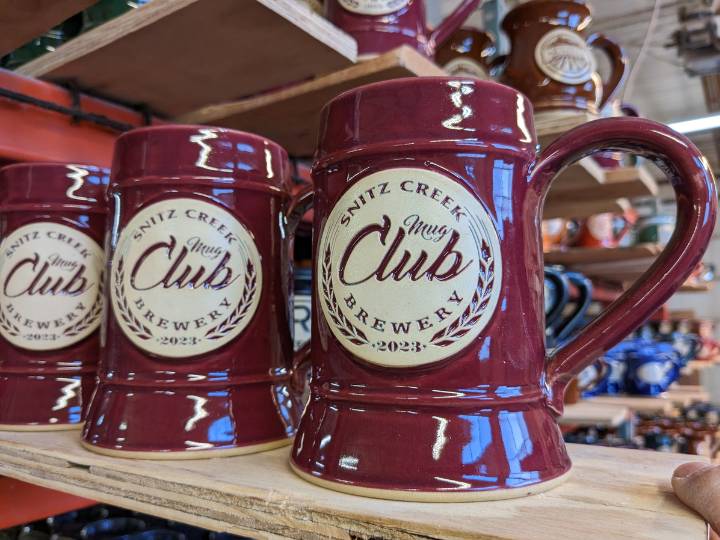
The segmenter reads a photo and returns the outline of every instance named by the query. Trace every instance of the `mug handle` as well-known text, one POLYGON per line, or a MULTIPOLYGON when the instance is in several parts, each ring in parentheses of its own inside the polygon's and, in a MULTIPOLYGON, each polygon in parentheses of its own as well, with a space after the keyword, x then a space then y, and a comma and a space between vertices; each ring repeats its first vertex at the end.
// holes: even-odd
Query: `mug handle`
POLYGON ((569 294, 567 282, 560 271, 546 267, 544 270, 544 275, 547 280, 552 282, 558 292, 556 298, 545 317, 547 329, 553 329, 556 323, 560 318, 565 307, 569 300, 569 294))
POLYGON ((463 2, 442 21, 430 34, 430 39, 431 49, 433 50, 447 40, 466 20, 471 14, 480 4, 482 0, 463 0, 463 2))
POLYGON ((706 159, 690 140, 662 124, 639 118, 610 118, 587 123, 566 133, 546 148, 541 155, 531 176, 531 181, 542 204, 554 178, 567 167, 580 159, 598 151, 622 151, 640 154, 654 161, 669 176, 677 198, 677 226, 669 243, 651 267, 616 301, 572 340, 552 353, 546 363, 546 382, 549 392, 549 406, 559 415, 562 411, 564 390, 568 381, 642 323, 682 285, 701 258, 711 238, 716 219, 718 203, 715 182, 706 159))
POLYGON ((556 334, 557 343, 559 344, 567 340, 582 323, 587 312, 592 302, 592 295, 593 289, 592 284, 588 278, 581 274, 576 272, 566 272, 567 280, 576 287, 578 291, 578 297, 573 311, 557 329, 556 334))
POLYGON ((611 71, 609 79, 603 83, 603 92, 602 97, 598 105, 598 109, 602 110, 605 106, 616 94, 621 89, 629 74, 629 61, 624 51, 621 46, 603 34, 595 33, 589 37, 587 42, 590 47, 597 48, 605 52, 611 62, 611 71))
MULTIPOLYGON (((308 185, 302 189, 292 198, 286 216, 286 225, 289 238, 294 239, 298 227, 304 214, 313 206, 314 198, 314 189, 312 185, 308 185)), ((298 392, 302 392, 305 384, 305 375, 309 366, 311 355, 310 342, 306 342, 299 350, 294 353, 292 366, 291 385, 292 389, 298 392)))

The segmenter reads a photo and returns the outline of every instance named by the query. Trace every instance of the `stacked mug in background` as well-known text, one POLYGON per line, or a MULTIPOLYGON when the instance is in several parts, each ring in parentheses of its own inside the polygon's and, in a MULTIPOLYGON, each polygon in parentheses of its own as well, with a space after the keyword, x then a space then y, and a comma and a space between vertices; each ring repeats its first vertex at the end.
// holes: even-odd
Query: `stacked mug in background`
POLYGON ((7 429, 76 427, 84 420, 82 443, 90 450, 114 456, 159 459, 205 458, 267 450, 294 441, 290 465, 301 477, 326 487, 367 496, 426 501, 475 500, 517 497, 548 490, 566 479, 571 466, 557 423, 567 383, 650 316, 685 280, 700 259, 714 228, 717 202, 713 176, 692 143, 659 124, 636 118, 598 120, 567 133, 538 156, 532 104, 516 89, 489 82, 448 77, 403 79, 363 86, 340 95, 324 107, 312 189, 291 195, 291 168, 285 151, 277 143, 253 134, 203 126, 163 126, 132 130, 117 139, 108 188, 100 169, 74 165, 17 165, 0 170, 0 344, 0 423, 7 429), (647 155, 674 173, 679 206, 677 231, 654 266, 594 323, 571 337, 558 332, 554 349, 547 353, 540 218, 542 202, 556 174, 581 157, 611 147, 647 155), (299 220, 314 199, 311 343, 292 353, 292 242, 299 220), (310 397, 301 416, 307 360, 311 359, 310 397), (104 297, 103 324, 97 332, 98 299, 104 297), (103 225, 105 229, 105 287, 101 279, 103 225), (95 366, 98 382, 88 406, 95 366))

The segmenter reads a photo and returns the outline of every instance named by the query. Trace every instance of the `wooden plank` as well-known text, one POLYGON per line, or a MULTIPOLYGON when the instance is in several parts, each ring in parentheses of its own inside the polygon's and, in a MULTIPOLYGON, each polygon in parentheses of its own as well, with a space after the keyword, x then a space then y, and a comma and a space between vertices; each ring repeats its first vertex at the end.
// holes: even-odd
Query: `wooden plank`
POLYGON ((583 218, 600 213, 609 212, 621 214, 632 207, 629 200, 622 198, 614 200, 610 199, 592 200, 585 199, 579 200, 555 202, 551 201, 546 202, 543 211, 543 219, 562 218, 583 218))
POLYGON ((599 118, 598 116, 587 112, 557 110, 559 111, 548 111, 536 113, 534 119, 535 129, 541 146, 544 147, 548 145, 561 135, 574 128, 599 118))
POLYGON ((16 49, 93 4, 97 0, 0 0, 0 57, 16 49))
MULTIPOLYGON (((566 201, 577 201, 603 199, 631 198, 656 196, 658 191, 657 183, 645 168, 630 167, 613 170, 609 170, 604 173, 605 179, 592 185, 587 182, 579 183, 571 188, 565 187, 560 190, 555 190, 553 185, 548 194, 548 204, 557 204, 566 201)), ((565 174, 571 174, 579 168, 568 168, 565 174)), ((564 187, 572 183, 570 181, 566 181, 564 187)))
POLYGON ((677 405, 683 406, 687 406, 697 401, 706 401, 710 398, 708 392, 700 385, 685 385, 675 384, 665 393, 667 398, 677 405))
POLYGON ((70 41, 56 50, 19 68, 19 73, 54 80, 72 80, 80 87, 125 102, 142 103, 161 114, 176 116, 210 104, 239 98, 307 79, 351 65, 356 59, 357 43, 303 3, 292 0, 214 0, 210 2, 199 0, 155 0, 126 13, 70 41))
POLYGON ((632 261, 640 259, 643 260, 657 256, 662 251, 662 247, 656 244, 641 244, 629 247, 609 248, 601 248, 597 249, 589 248, 569 248, 565 250, 545 253, 545 263, 550 264, 573 265, 579 264, 597 263, 607 263, 617 261, 632 261))
MULTIPOLYGON (((583 188, 595 188, 605 183, 605 174, 604 169, 591 158, 584 158, 576 164, 568 168, 559 175, 553 182, 549 192, 550 198, 559 193, 572 192, 576 192, 583 188)), ((586 197, 574 197, 581 200, 586 197)))
POLYGON ((705 523, 673 497, 669 483, 673 468, 688 460, 688 456, 577 445, 569 445, 575 471, 564 485, 542 495, 493 503, 453 503, 441 504, 397 502, 369 499, 338 493, 303 482, 287 468, 288 448, 253 455, 188 462, 153 462, 110 458, 85 451, 77 442, 77 434, 65 432, 43 433, 6 433, 0 433, 0 473, 75 494, 196 525, 259 538, 382 538, 387 540, 438 539, 533 540, 551 538, 555 540, 624 538, 651 539, 704 539, 707 533, 705 523), (38 458, 50 456, 66 461, 64 467, 50 465, 38 458))
POLYGON ((407 45, 376 58, 316 79, 265 94, 234 102, 209 106, 177 118, 177 122, 209 124, 244 130, 263 135, 281 144, 294 156, 312 156, 317 142, 321 109, 330 100, 344 91, 364 84, 401 77, 424 76, 440 76, 446 73, 434 63, 407 45))
POLYGON ((588 401, 593 403, 628 407, 632 411, 644 413, 665 413, 671 411, 674 407, 673 402, 665 395, 654 397, 619 395, 603 395, 588 398, 588 401))
POLYGON ((680 292, 708 292, 712 290, 714 286, 714 282, 703 282, 689 281, 680 288, 680 292))
POLYGON ((630 418, 630 409, 623 405, 598 403, 586 400, 583 400, 577 403, 566 405, 564 409, 562 417, 558 420, 561 425, 605 426, 612 427, 616 427, 622 424, 630 418))

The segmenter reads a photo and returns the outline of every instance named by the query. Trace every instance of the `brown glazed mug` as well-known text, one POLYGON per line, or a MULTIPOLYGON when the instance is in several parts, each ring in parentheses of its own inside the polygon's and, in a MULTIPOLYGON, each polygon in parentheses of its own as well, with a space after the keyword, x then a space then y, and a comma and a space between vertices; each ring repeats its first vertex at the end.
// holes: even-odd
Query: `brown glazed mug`
POLYGON ((571 466, 556 419, 562 413, 564 389, 569 381, 653 313, 685 281, 706 248, 716 221, 717 201, 714 180, 705 159, 688 139, 655 122, 632 118, 597 120, 563 135, 537 158, 532 106, 527 98, 512 88, 476 79, 414 78, 367 85, 342 94, 324 107, 314 170, 315 214, 311 397, 302 418, 291 455, 292 468, 305 479, 336 490, 389 499, 440 501, 512 498, 549 489, 566 478, 571 466), (671 174, 678 199, 678 228, 670 244, 647 273, 602 315, 562 347, 549 352, 544 348, 544 278, 540 224, 544 198, 554 177, 570 163, 603 148, 638 152, 660 163, 671 174))
POLYGON ((103 308, 103 277, 105 258, 102 247, 107 216, 105 197, 109 171, 96 166, 71 164, 30 163, 7 166, 0 171, 0 354, 0 430, 47 430, 80 428, 88 402, 94 389, 99 349, 99 330, 103 308))
POLYGON ((166 126, 136 129, 121 136, 116 142, 108 197, 114 212, 108 238, 108 305, 98 386, 90 406, 83 434, 84 445, 97 452, 128 457, 181 459, 247 453, 285 445, 294 434, 301 407, 290 384, 293 363, 290 247, 301 209, 290 207, 290 171, 286 151, 272 141, 248 133, 202 126, 166 126))
POLYGON ((629 71, 628 61, 621 47, 605 36, 596 33, 587 38, 584 32, 592 22, 590 8, 581 0, 532 0, 516 7, 507 14, 502 23, 502 27, 511 40, 511 51, 506 60, 500 82, 512 86, 525 94, 533 104, 536 112, 557 109, 577 109, 597 114, 617 93, 623 86, 629 71), (603 82, 598 72, 592 48, 603 50, 611 60, 611 72, 608 80, 603 82))
POLYGON ((356 39, 358 44, 358 56, 363 57, 375 56, 389 51, 403 45, 409 45, 428 57, 434 57, 437 47, 450 37, 453 32, 458 29, 479 5, 481 0, 463 0, 455 10, 432 31, 428 29, 423 0, 325 0, 325 15, 333 23, 356 39))
POLYGON ((444 44, 437 51, 435 60, 449 75, 457 77, 475 77, 485 80, 489 79, 492 70, 494 66, 492 59, 496 52, 495 40, 490 33, 468 27, 456 30, 444 44))
POLYGON ((576 247, 593 248, 591 249, 604 248, 616 248, 632 229, 637 220, 637 213, 633 210, 629 210, 622 214, 606 213, 596 214, 585 219, 581 223, 577 232, 572 239, 572 245, 576 247), (621 222, 620 227, 616 226, 616 222, 621 222))

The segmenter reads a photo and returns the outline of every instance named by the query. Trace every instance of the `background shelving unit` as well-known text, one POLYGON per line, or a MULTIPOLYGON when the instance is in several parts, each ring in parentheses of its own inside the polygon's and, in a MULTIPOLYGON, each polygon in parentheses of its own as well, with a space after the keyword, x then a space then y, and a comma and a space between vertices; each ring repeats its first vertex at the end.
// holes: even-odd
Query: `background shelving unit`
POLYGON ((356 61, 357 48, 355 40, 334 26, 304 3, 293 0, 245 0, 240 7, 235 0, 154 0, 71 40, 57 49, 20 67, 18 73, 53 81, 71 81, 80 88, 125 103, 141 103, 154 112, 169 117, 177 116, 207 105, 240 98, 307 79, 350 66, 356 61))
MULTIPOLYGON (((124 129, 165 121, 206 123, 257 132, 280 142, 295 158, 313 155, 321 107, 338 93, 362 84, 401 77, 444 74, 438 66, 408 47, 358 64, 356 42, 303 3, 293 0, 245 0, 239 8, 238 0, 154 0, 74 39, 13 73, 0 70, 0 87, 38 100, 108 119, 117 125, 113 128, 0 95, 0 124, 13 126, 12 130, 0 130, 0 161, 50 160, 91 162, 109 166, 114 139, 124 129), (58 84, 68 84, 83 91, 70 91, 58 84), (143 112, 131 108, 141 103, 143 112)), ((249 456, 192 462, 148 462, 112 459, 87 452, 78 445, 76 433, 0 433, 0 474, 76 495, 212 529, 262 538, 462 538, 499 539, 579 538, 706 538, 706 525, 672 496, 668 481, 673 468, 689 458, 683 456, 569 445, 576 469, 569 482, 557 489, 537 497, 492 503, 428 505, 379 501, 335 493, 305 483, 292 474, 287 465, 287 449, 249 456)), ((602 212, 623 212, 631 207, 630 198, 658 196, 658 184, 645 166, 604 170, 588 157, 564 172, 554 183, 545 205, 545 217, 580 218, 602 212)), ((613 285, 595 287, 594 298, 607 303, 618 297, 624 282, 639 277, 661 250, 650 244, 611 250, 570 250, 546 254, 546 263, 567 265, 613 285)), ((585 424, 618 427, 635 412, 662 412, 707 396, 696 388, 677 388, 657 398, 599 397, 568 406, 559 421, 562 426, 585 424)), ((0 0, 0 27, 11 26, 17 31, 0 35, 1 55, 86 7, 94 0, 0 0)), ((539 114, 534 121, 542 147, 574 127, 597 118, 591 114, 539 114)), ((707 291, 709 284, 687 284, 685 290, 707 291)))

